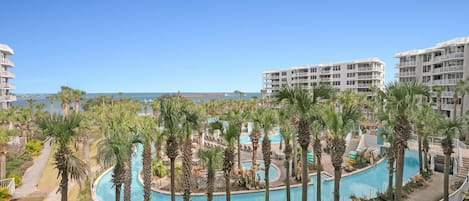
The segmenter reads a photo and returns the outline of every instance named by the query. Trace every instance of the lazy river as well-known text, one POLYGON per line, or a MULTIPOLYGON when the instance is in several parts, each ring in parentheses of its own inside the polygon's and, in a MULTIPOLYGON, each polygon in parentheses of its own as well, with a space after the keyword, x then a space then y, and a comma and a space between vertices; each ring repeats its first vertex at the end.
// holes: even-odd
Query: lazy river
MULTIPOLYGON (((341 200, 351 200, 350 195, 355 195, 361 197, 374 197, 376 193, 385 191, 388 183, 387 176, 388 169, 387 166, 387 160, 382 160, 380 163, 370 168, 357 173, 342 177, 340 187, 341 200)), ((138 178, 138 174, 142 168, 142 146, 138 145, 132 161, 132 189, 131 200, 143 200, 143 185, 138 178)), ((111 201, 115 200, 115 190, 111 181, 112 175, 112 171, 107 171, 96 183, 96 197, 98 201, 111 201)), ((404 181, 406 181, 418 173, 418 165, 417 152, 413 151, 407 151, 405 159, 404 176, 404 181)), ((231 199, 234 201, 261 201, 265 200, 263 191, 254 192, 239 194, 232 194, 231 199)), ((333 179, 323 175, 321 198, 325 201, 333 200, 333 179)), ((270 190, 270 200, 275 201, 286 201, 285 188, 276 190, 270 190)), ((316 185, 315 187, 316 175, 311 176, 312 183, 308 187, 308 200, 312 201, 316 199, 316 185)), ((170 195, 152 191, 152 200, 165 201, 170 201, 170 195)), ((301 186, 291 187, 291 200, 301 200, 301 186)), ((206 201, 206 195, 192 195, 190 200, 197 201, 206 201)), ((214 201, 224 201, 226 196, 222 195, 214 195, 214 201)), ((175 200, 183 200, 182 195, 177 195, 175 200)), ((125 191, 122 188, 122 193, 125 191)))

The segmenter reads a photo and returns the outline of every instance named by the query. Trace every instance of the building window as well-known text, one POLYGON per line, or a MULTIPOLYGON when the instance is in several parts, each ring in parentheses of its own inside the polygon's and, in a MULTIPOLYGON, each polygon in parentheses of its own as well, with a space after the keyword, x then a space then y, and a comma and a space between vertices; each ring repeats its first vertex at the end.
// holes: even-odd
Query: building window
POLYGON ((317 72, 317 68, 311 68, 311 72, 317 72))
POLYGON ((286 76, 287 72, 282 72, 282 76, 286 76))
POLYGON ((350 80, 345 83, 348 85, 355 85, 355 81, 354 80, 350 80))
POLYGON ((337 66, 333 66, 333 71, 340 71, 341 70, 341 66, 339 65, 335 65, 337 66))
POLYGON ((333 78, 340 78, 340 74, 333 74, 333 78))
POLYGON ((310 78, 314 80, 318 78, 317 77, 316 75, 312 75, 314 76, 310 76, 312 77, 310 78))
POLYGON ((333 85, 335 86, 339 86, 340 85, 340 81, 333 81, 333 85))
POLYGON ((354 70, 355 68, 355 64, 348 64, 347 66, 347 70, 354 70))
POLYGON ((350 78, 351 77, 355 77, 355 73, 347 73, 347 77, 350 78))

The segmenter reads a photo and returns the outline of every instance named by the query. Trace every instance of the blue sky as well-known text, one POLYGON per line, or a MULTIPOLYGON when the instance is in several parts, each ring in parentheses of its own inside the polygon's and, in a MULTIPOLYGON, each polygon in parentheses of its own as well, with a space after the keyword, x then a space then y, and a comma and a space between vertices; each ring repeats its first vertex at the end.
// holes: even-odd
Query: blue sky
POLYGON ((46 1, 13 0, 1 2, 0 43, 9 44, 16 52, 11 58, 17 66, 11 70, 17 75, 12 82, 17 85, 16 93, 44 93, 57 92, 62 84, 90 92, 174 92, 178 90, 185 92, 229 92, 237 89, 248 92, 258 92, 262 86, 262 70, 283 68, 304 64, 311 64, 368 57, 380 57, 386 64, 386 81, 394 80, 396 58, 392 57, 396 52, 432 46, 438 42, 458 37, 469 36, 468 15, 469 1, 439 1, 431 0, 418 2, 405 0, 381 1, 263 1, 259 0, 249 1, 181 1, 122 1, 118 0, 46 1))

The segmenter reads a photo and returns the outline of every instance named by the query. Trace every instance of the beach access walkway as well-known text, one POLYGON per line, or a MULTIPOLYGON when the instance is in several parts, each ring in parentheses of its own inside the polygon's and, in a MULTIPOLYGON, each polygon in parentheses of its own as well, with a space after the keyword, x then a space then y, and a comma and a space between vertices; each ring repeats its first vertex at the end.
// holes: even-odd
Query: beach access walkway
POLYGON ((32 166, 28 168, 22 178, 22 185, 17 188, 16 189, 14 195, 13 193, 13 198, 20 198, 25 197, 34 192, 38 190, 37 187, 39 181, 42 175, 44 169, 48 160, 48 157, 51 150, 51 142, 52 138, 50 138, 44 141, 44 147, 38 157, 34 159, 33 164, 32 166))

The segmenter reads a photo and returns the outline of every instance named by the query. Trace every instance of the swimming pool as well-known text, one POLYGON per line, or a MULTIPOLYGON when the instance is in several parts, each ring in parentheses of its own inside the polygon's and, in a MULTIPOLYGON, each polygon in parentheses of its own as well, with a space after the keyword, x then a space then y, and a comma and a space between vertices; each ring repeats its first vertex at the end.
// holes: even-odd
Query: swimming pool
MULTIPOLYGON (((384 160, 373 167, 358 173, 342 177, 340 187, 341 200, 350 200, 349 196, 353 194, 364 197, 375 196, 377 191, 385 191, 388 183, 387 178, 387 160, 384 160)), ((132 192, 131 196, 132 200, 143 200, 143 184, 138 180, 137 176, 142 167, 142 159, 141 154, 142 150, 142 146, 138 144, 137 149, 132 161, 133 166, 132 173, 132 192)), ((96 183, 96 196, 99 201, 110 201, 115 200, 115 192, 111 180, 112 171, 107 171, 96 183)), ((406 181, 414 175, 418 174, 418 167, 417 152, 411 151, 406 152, 404 172, 404 181, 406 181)), ((234 201, 242 200, 253 201, 264 201, 264 192, 254 192, 245 194, 233 194, 231 198, 234 201)), ((333 180, 323 178, 321 195, 324 201, 333 200, 333 180)), ((270 190, 270 200, 275 201, 282 201, 286 200, 285 195, 285 189, 270 190)), ((312 201, 316 199, 316 187, 314 184, 316 180, 316 176, 311 176, 312 183, 308 187, 308 200, 312 201)), ((291 200, 301 200, 301 186, 291 187, 291 200)), ((170 195, 157 192, 152 192, 152 200, 170 201, 170 195)), ((193 195, 190 200, 197 201, 206 201, 206 195, 193 195)), ((214 195, 214 201, 225 201, 225 195, 214 195)), ((176 200, 182 200, 182 196, 176 196, 176 200)))
MULTIPOLYGON (((274 134, 269 136, 271 141, 271 143, 280 143, 281 139, 281 137, 280 133, 279 128, 274 128, 274 134)), ((251 140, 249 136, 250 135, 244 135, 240 137, 240 140, 241 144, 252 144, 251 140)), ((263 137, 260 138, 260 143, 262 143, 263 137)))
MULTIPOLYGON (((280 175, 279 176, 279 171, 278 167, 272 164, 271 165, 269 171, 269 181, 273 181, 277 180, 280 175)), ((264 170, 257 170, 256 173, 256 178, 257 180, 257 175, 259 175, 261 181, 264 181, 265 176, 265 172, 264 170)), ((241 162, 242 166, 247 169, 252 169, 252 161, 245 161, 241 162)), ((265 167, 264 162, 259 160, 256 163, 260 165, 258 166, 262 169, 265 167)))

